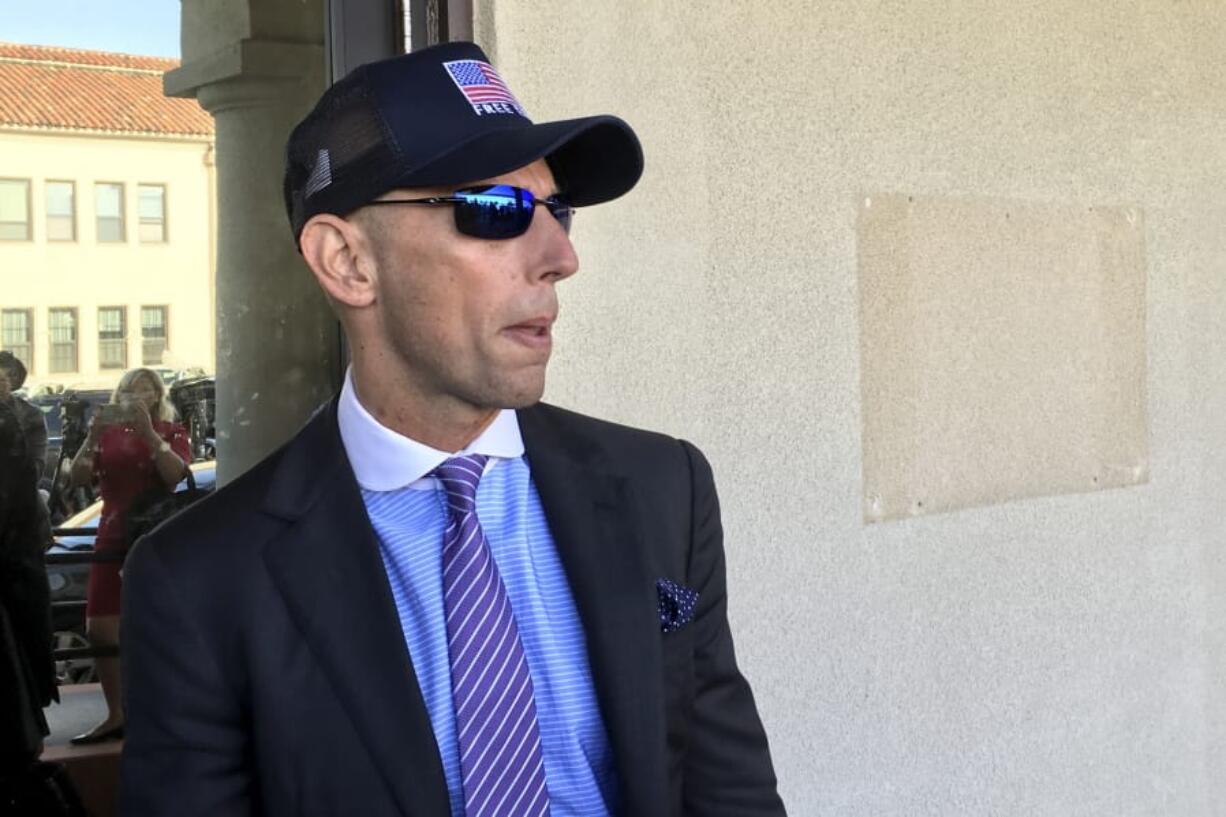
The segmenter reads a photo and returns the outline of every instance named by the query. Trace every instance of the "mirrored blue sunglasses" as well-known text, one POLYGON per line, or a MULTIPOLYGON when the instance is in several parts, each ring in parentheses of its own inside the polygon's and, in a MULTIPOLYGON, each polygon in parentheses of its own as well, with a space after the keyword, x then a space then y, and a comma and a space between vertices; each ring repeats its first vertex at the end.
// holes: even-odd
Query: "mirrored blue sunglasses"
POLYGON ((530 227, 537 205, 544 205, 568 234, 573 216, 573 208, 558 196, 539 199, 529 190, 509 185, 489 185, 458 190, 447 196, 412 199, 384 199, 367 202, 372 205, 410 204, 425 205, 453 205, 456 229, 461 233, 477 238, 498 240, 514 238, 526 232, 530 227))

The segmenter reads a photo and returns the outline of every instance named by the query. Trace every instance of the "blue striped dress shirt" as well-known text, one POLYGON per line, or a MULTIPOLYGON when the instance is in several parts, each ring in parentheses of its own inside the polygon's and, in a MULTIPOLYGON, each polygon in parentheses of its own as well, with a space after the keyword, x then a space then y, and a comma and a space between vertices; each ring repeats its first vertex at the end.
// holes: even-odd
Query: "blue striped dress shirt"
MULTIPOLYGON (((514 411, 504 411, 463 453, 481 453, 491 457, 476 494, 478 515, 514 611, 534 689, 552 817, 603 817, 616 812, 612 753, 596 700, 582 626, 527 463, 514 411)), ((338 409, 341 434, 378 539, 404 635, 437 742, 449 792, 453 817, 464 816, 463 798, 443 600, 441 547, 448 514, 445 493, 429 472, 453 454, 434 450, 383 427, 360 405, 349 374, 346 379, 338 409)))

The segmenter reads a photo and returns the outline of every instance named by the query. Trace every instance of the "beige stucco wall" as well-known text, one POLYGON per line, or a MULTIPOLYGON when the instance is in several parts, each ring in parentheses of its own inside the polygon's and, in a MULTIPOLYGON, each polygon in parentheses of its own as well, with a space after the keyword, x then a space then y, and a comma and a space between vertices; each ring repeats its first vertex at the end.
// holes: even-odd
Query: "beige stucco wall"
POLYGON ((211 372, 214 366, 213 250, 215 223, 211 140, 162 139, 93 135, 38 133, 0 130, 0 177, 31 180, 33 241, 0 241, 0 270, 4 271, 0 303, 6 308, 33 308, 35 357, 31 384, 47 383, 85 387, 114 385, 119 373, 98 368, 97 308, 101 306, 127 306, 128 366, 141 364, 140 306, 168 305, 168 347, 162 365, 174 367, 199 367, 211 372), (52 307, 78 308, 78 372, 49 374, 48 311, 52 307), (76 242, 46 241, 45 180, 75 181, 76 242), (100 243, 95 240, 94 182, 124 183, 125 242, 100 243), (138 184, 166 184, 166 243, 139 242, 138 184))
POLYGON ((1105 815, 1205 816, 1226 814, 1226 483, 1226 115, 1226 16, 1209 0, 1138 0, 1112 5, 1056 2, 700 3, 545 0, 529 4, 482 1, 475 8, 476 33, 537 120, 610 110, 633 122, 645 144, 647 175, 628 199, 578 215, 574 233, 585 268, 566 285, 548 399, 586 411, 686 436, 708 452, 721 488, 731 581, 731 615, 744 668, 755 685, 790 813, 804 816, 1105 815), (1019 501, 871 526, 862 520, 860 369, 856 213, 864 194, 874 192, 1018 199, 1056 205, 1129 205, 1145 212, 1149 483, 1137 487, 1019 501))

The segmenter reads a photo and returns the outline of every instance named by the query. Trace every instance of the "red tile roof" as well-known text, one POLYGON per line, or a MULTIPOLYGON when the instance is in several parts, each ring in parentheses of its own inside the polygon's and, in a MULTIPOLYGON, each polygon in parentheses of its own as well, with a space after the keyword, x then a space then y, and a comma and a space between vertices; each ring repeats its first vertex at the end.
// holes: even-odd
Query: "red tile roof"
POLYGON ((57 129, 154 135, 212 136, 213 119, 194 99, 168 98, 162 94, 162 73, 178 66, 178 60, 54 47, 0 43, 0 125, 34 129, 57 129))

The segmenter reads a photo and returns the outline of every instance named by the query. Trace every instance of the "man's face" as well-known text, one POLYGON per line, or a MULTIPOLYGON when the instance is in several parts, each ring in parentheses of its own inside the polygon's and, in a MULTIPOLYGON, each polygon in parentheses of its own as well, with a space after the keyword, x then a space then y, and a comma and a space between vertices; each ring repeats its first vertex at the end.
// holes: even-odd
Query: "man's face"
POLYGON ((10 371, 6 368, 0 367, 0 400, 7 400, 11 396, 13 379, 10 371))
MULTIPOLYGON (((537 206, 530 228, 522 236, 504 240, 482 240, 458 233, 451 206, 388 205, 362 211, 376 245, 379 353, 392 356, 395 370, 420 397, 448 399, 482 409, 526 407, 540 400, 552 344, 551 328, 559 309, 554 285, 577 271, 578 259, 563 228, 544 206, 537 206)), ((544 160, 482 183, 499 183, 523 187, 540 199, 556 193, 553 176, 544 160)), ((383 198, 414 198, 448 194, 457 188, 396 190, 383 198)))

